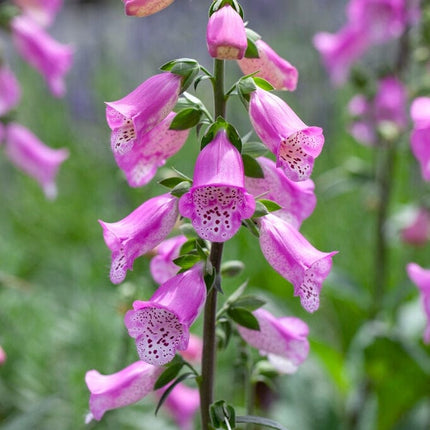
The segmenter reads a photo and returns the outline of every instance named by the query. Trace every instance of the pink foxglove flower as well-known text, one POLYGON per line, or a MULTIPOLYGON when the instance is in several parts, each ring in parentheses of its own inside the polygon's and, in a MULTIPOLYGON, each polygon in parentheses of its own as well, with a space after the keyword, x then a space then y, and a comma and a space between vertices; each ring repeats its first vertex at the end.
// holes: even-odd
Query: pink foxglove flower
POLYGON ((131 16, 143 17, 151 15, 156 13, 164 9, 174 2, 174 0, 123 0, 125 7, 125 11, 126 15, 131 16))
POLYGON ((276 166, 281 167, 288 178, 293 181, 304 181, 310 177, 314 164, 314 160, 321 152, 324 142, 324 138, 321 127, 310 127, 306 125, 284 101, 270 92, 258 88, 250 95, 249 111, 251 122, 257 134, 270 151, 276 155, 277 162, 276 166))
POLYGON ((375 128, 375 122, 373 106, 372 102, 368 100, 363 94, 357 94, 349 101, 348 108, 349 113, 353 118, 352 122, 349 127, 350 134, 360 143, 367 145, 375 145, 377 138, 375 128))
POLYGON ((249 58, 243 57, 238 63, 243 73, 247 75, 255 72, 259 72, 255 75, 266 80, 277 90, 285 90, 294 91, 296 88, 298 80, 298 70, 286 60, 281 57, 267 44, 263 40, 259 39, 255 43, 257 47, 259 58, 249 58))
POLYGON ((158 284, 162 284, 172 277, 175 276, 180 269, 173 261, 175 259, 179 256, 179 252, 182 245, 186 242, 187 238, 183 235, 179 235, 168 239, 160 243, 155 249, 156 255, 151 259, 150 266, 150 271, 153 278, 158 284))
POLYGON ((112 131, 111 138, 111 145, 114 153, 124 154, 130 151, 135 144, 145 134, 163 120, 172 110, 178 99, 181 88, 182 78, 181 76, 168 72, 164 72, 151 77, 145 81, 129 94, 122 99, 112 102, 107 102, 106 113, 107 123, 112 131))
POLYGON ((18 82, 15 76, 11 70, 7 67, 0 64, 0 116, 3 116, 16 106, 19 102, 21 94, 20 87, 18 82))
POLYGON ((92 417, 97 420, 101 420, 106 411, 126 406, 137 402, 153 391, 154 384, 165 368, 151 365, 142 361, 137 361, 120 371, 110 375, 102 375, 96 370, 91 370, 86 373, 85 381, 91 394, 89 404, 92 417))
POLYGON ((200 363, 202 358, 203 342, 201 338, 195 335, 191 334, 190 335, 188 346, 186 350, 179 352, 184 359, 193 363, 200 363))
POLYGON ((6 361, 7 357, 6 353, 0 344, 0 366, 4 364, 6 361))
POLYGON ((239 333, 248 344, 258 349, 262 355, 267 355, 269 361, 280 373, 294 373, 307 357, 309 350, 309 343, 307 338, 309 331, 308 326, 300 319, 293 317, 285 317, 277 318, 266 310, 260 308, 253 312, 253 314, 259 322, 260 330, 252 330, 241 326, 237 326, 239 333))
POLYGON ((337 33, 334 34, 323 32, 315 34, 313 41, 314 45, 322 57, 322 61, 328 72, 332 83, 337 86, 344 84, 348 77, 351 66, 362 57, 369 47, 369 43, 362 30, 353 25, 346 26, 337 33))
POLYGON ((240 153, 230 142, 225 131, 221 129, 210 143, 203 148, 196 161, 192 188, 182 196, 179 202, 179 210, 182 216, 190 218, 193 226, 199 236, 205 239, 215 242, 223 242, 232 238, 240 228, 242 219, 251 218, 255 209, 255 199, 244 189, 244 171, 242 159, 240 153))
POLYGON ((411 116, 414 124, 411 137, 411 146, 412 152, 420 165, 422 177, 426 181, 430 181, 430 97, 418 97, 413 102, 411 106, 411 116))
POLYGON ((430 211, 425 208, 419 208, 419 210, 415 213, 414 217, 409 225, 401 231, 401 238, 403 242, 413 245, 424 245, 430 238, 430 211))
MULTIPOLYGON (((164 404, 168 412, 176 423, 180 430, 194 430, 193 420, 196 413, 199 409, 200 405, 200 395, 198 389, 189 387, 181 383, 179 383, 169 394, 164 404)), ((160 395, 164 390, 160 389, 160 395)))
POLYGON ((64 95, 65 89, 64 77, 71 67, 73 54, 71 47, 61 44, 53 39, 35 22, 30 18, 22 15, 16 17, 11 21, 11 25, 14 43, 21 56, 44 77, 52 94, 55 96, 60 97, 64 95))
POLYGON ((216 11, 210 16, 207 27, 207 45, 209 53, 213 58, 229 60, 237 60, 243 57, 247 48, 247 38, 244 23, 240 15, 231 6, 227 4, 216 11))
POLYGON ((59 167, 69 157, 69 151, 66 149, 51 149, 42 142, 29 130, 23 126, 16 123, 9 123, 6 128, 5 147, 5 151, 7 156, 14 165, 27 174, 35 179, 41 186, 47 198, 52 199, 56 197, 57 191, 55 180, 59 167))
POLYGON ((124 153, 121 151, 114 151, 114 156, 118 165, 124 172, 130 186, 135 187, 139 187, 145 185, 155 176, 157 169, 165 164, 166 160, 178 152, 182 147, 187 139, 189 134, 189 130, 170 130, 169 127, 176 114, 171 112, 166 118, 145 134, 135 141, 134 145, 130 151, 124 153))
POLYGON ((106 223, 100 220, 99 221, 103 229, 105 243, 112 252, 112 260, 110 274, 111 281, 115 284, 122 282, 125 278, 127 270, 132 270, 133 264, 135 259, 151 250, 164 240, 173 228, 178 218, 177 199, 170 194, 165 194, 150 199, 144 203, 123 219, 114 223, 106 223))
POLYGON ((178 351, 187 349, 190 335, 189 328, 199 314, 206 298, 206 287, 204 282, 202 265, 198 264, 191 269, 175 276, 160 286, 149 301, 134 301, 133 309, 127 312, 124 320, 130 336, 136 339, 136 343, 138 354, 141 360, 154 365, 162 365, 172 360, 178 351))
POLYGON ((425 330, 423 338, 425 343, 430 344, 430 269, 425 269, 421 267, 415 263, 409 263, 407 266, 407 272, 410 278, 416 285, 420 291, 421 295, 421 299, 426 316, 427 320, 427 324, 425 330))
POLYGON ((62 6, 63 0, 13 0, 14 3, 21 8, 24 14, 29 17, 43 27, 49 26, 53 21, 56 15, 62 6))
POLYGON ((332 264, 332 256, 336 254, 336 251, 327 253, 317 250, 305 239, 295 227, 272 214, 269 214, 259 219, 260 227, 260 243, 261 249, 266 259, 273 268, 286 279, 292 283, 294 287, 294 295, 300 297, 303 308, 309 312, 313 312, 317 310, 319 306, 319 295, 323 282, 330 272, 332 264))
POLYGON ((289 222, 297 228, 299 228, 302 222, 311 215, 316 205, 316 197, 314 193, 314 182, 310 179, 300 182, 294 182, 288 179, 282 171, 276 168, 276 164, 271 160, 260 156, 257 160, 262 169, 264 174, 264 178, 256 178, 246 177, 245 180, 246 189, 255 196, 260 196, 264 199, 272 200, 279 204, 282 208, 276 211, 275 215, 289 222))

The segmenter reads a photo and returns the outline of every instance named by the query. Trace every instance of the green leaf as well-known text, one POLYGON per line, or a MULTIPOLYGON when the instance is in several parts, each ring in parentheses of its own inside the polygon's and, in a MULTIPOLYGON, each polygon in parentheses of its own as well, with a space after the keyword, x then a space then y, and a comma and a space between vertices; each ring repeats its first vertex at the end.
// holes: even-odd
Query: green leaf
POLYGON ((247 423, 258 424, 258 425, 278 430, 288 430, 288 429, 279 423, 273 420, 261 417, 255 416, 247 415, 245 416, 237 416, 236 418, 236 422, 239 423, 247 423))
POLYGON ((189 191, 191 184, 189 181, 185 181, 181 182, 172 189, 171 194, 174 196, 179 198, 180 197, 189 191))
POLYGON ((194 238, 188 240, 181 246, 179 254, 180 256, 185 255, 191 253, 196 250, 196 239, 194 238))
POLYGON ((264 173, 261 167, 257 161, 252 157, 251 156, 246 154, 242 154, 245 176, 251 177, 254 178, 264 178, 264 173))
POLYGON ((258 321, 252 313, 248 310, 244 308, 240 307, 230 307, 227 311, 227 313, 233 321, 242 326, 254 330, 259 330, 260 328, 258 321))
POLYGON ((248 310, 249 311, 253 311, 265 305, 266 303, 267 302, 263 300, 256 296, 252 295, 247 295, 249 296, 243 296, 237 299, 233 304, 234 307, 243 308, 248 310))
POLYGON ((193 127, 199 123, 202 113, 200 109, 191 107, 183 109, 177 113, 171 124, 169 128, 173 130, 185 130, 193 127))
POLYGON ((231 322, 227 319, 223 318, 217 321, 216 332, 217 341, 218 348, 223 349, 227 347, 231 338, 232 331, 231 322))
MULTIPOLYGON (((263 155, 267 153, 268 150, 266 146, 262 143, 257 141, 253 142, 249 142, 243 143, 242 149, 242 153, 243 155, 247 155, 255 158, 263 155)), ((242 141, 244 140, 243 138, 242 141)))
POLYGON ((179 257, 173 260, 173 263, 183 269, 189 269, 194 266, 197 262, 201 261, 201 257, 198 255, 191 254, 187 254, 179 257))
POLYGON ((159 181, 159 184, 167 188, 172 189, 176 187, 179 184, 185 181, 183 180, 185 179, 178 177, 172 177, 159 181))
POLYGON ((237 276, 242 273, 245 267, 244 263, 242 261, 236 260, 233 260, 222 263, 221 268, 221 275, 224 276, 229 277, 233 277, 237 276))
POLYGON ((273 212, 278 210, 282 208, 279 204, 274 201, 266 199, 257 200, 264 205, 269 212, 273 212))
POLYGON ((166 368, 166 370, 161 374, 157 380, 154 385, 154 390, 156 390, 163 387, 176 378, 182 368, 184 364, 183 360, 182 362, 176 363, 166 368))

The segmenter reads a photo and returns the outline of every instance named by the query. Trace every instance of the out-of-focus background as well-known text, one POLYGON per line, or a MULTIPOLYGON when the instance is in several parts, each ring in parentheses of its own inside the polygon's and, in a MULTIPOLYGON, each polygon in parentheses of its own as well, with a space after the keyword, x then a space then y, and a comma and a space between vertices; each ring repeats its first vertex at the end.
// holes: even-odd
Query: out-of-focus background
MULTIPOLYGON (((154 73, 164 63, 174 58, 193 57, 209 69, 213 66, 205 42, 208 2, 193 0, 178 0, 165 10, 144 20, 124 16, 122 1, 67 1, 49 32, 58 40, 75 46, 74 65, 67 78, 68 93, 64 99, 52 99, 41 77, 12 52, 7 34, 1 34, 7 56, 19 78, 23 93, 17 119, 51 147, 67 147, 71 154, 58 175, 59 196, 55 201, 47 201, 36 183, 15 169, 0 151, 0 343, 7 354, 7 360, 0 368, 0 429, 83 429, 90 396, 84 382, 85 371, 95 368, 102 373, 112 373, 137 360, 136 350, 124 327, 122 315, 134 298, 148 298, 156 286, 149 276, 147 257, 137 259, 123 286, 113 286, 108 279, 110 256, 97 220, 118 221, 151 196, 166 192, 156 181, 140 189, 131 189, 115 164, 110 148, 110 132, 104 120, 104 101, 118 100, 154 73)), ((368 321, 372 292, 372 252, 374 245, 374 190, 349 174, 372 157, 368 149, 356 143, 346 132, 346 104, 352 92, 349 88, 333 90, 311 38, 317 31, 335 31, 343 24, 346 1, 334 0, 243 0, 246 21, 279 53, 298 68, 300 76, 297 92, 281 94, 307 123, 325 128, 326 145, 313 170, 318 204, 314 214, 303 224, 302 233, 321 251, 339 250, 331 276, 323 285, 320 309, 312 315, 303 311, 291 285, 271 269, 262 256, 256 239, 245 230, 226 246, 226 258, 244 260, 247 271, 238 279, 226 280, 225 289, 227 295, 248 278, 250 291, 261 292, 271 303, 277 315, 296 315, 310 325, 311 354, 296 374, 277 379, 279 392, 270 415, 291 430, 332 430, 348 428, 395 430, 430 429, 429 355, 420 342, 424 321, 416 290, 408 280, 404 268, 410 260, 428 266, 429 245, 418 250, 401 244, 393 228, 385 323, 375 324, 368 321)), ((139 404, 107 413, 100 423, 91 422, 86 429, 132 429, 175 428, 163 410, 154 418, 154 398, 147 398, 139 404)), ((396 207, 400 207, 416 197, 419 174, 406 145, 397 162, 398 177, 394 189, 396 207)), ((217 397, 235 401, 234 346, 219 357, 217 397)), ((190 176, 198 148, 194 133, 184 148, 157 175, 158 180, 173 166, 190 176)), ((227 116, 244 135, 252 129, 245 110, 237 100, 232 102, 227 116)), ((196 94, 211 107, 210 86, 203 81, 196 94)), ((226 67, 231 84, 241 73, 233 62, 226 67)), ((366 61, 377 61, 393 52, 389 46, 366 61)))

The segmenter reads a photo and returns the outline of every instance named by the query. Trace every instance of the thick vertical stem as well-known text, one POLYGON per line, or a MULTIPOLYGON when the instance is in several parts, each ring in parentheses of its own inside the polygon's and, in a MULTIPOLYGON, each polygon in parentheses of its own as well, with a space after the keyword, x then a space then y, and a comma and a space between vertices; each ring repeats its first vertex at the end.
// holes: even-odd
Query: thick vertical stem
MULTIPOLYGON (((220 268, 222 259, 223 243, 214 242, 211 247, 210 260, 216 275, 214 284, 208 293, 205 305, 204 312, 203 344, 202 363, 202 370, 200 388, 200 394, 202 430, 208 430, 210 422, 209 409, 214 400, 214 387, 215 373, 216 351, 216 331, 217 292, 221 290, 221 285, 220 268)), ((224 72, 224 61, 215 59, 214 68, 214 93, 215 119, 219 116, 225 116, 224 72)))

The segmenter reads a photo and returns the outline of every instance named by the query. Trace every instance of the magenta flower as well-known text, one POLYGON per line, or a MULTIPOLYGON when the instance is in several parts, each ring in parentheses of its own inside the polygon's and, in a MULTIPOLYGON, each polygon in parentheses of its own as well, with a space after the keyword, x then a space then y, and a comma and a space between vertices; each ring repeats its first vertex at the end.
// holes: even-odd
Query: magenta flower
POLYGON ((289 222, 298 229, 302 222, 311 215, 316 205, 316 197, 314 193, 314 182, 310 179, 300 182, 294 182, 288 179, 284 173, 279 169, 277 169, 274 162, 264 157, 259 157, 257 160, 263 170, 264 178, 257 178, 245 177, 245 184, 248 191, 255 196, 261 196, 265 199, 272 200, 279 204, 283 208, 276 211, 275 215, 289 222))
POLYGON ((6 128, 5 147, 6 155, 15 166, 36 180, 41 186, 47 198, 52 199, 56 197, 57 191, 55 180, 59 167, 69 156, 69 151, 66 149, 54 149, 50 148, 43 143, 29 130, 23 126, 16 123, 9 123, 6 128))
POLYGON ((209 53, 213 58, 229 60, 237 60, 243 57, 247 48, 247 38, 244 23, 240 15, 231 6, 227 4, 216 11, 210 16, 207 27, 207 45, 209 53))
POLYGON ((260 227, 260 247, 266 259, 273 268, 286 279, 292 283, 294 287, 294 295, 300 297, 303 308, 309 312, 313 312, 317 310, 319 306, 319 294, 322 287, 322 283, 328 275, 331 269, 332 263, 332 256, 336 254, 336 251, 327 253, 319 251, 312 246, 300 233, 294 226, 272 214, 269 214, 259 219, 260 227))
POLYGON ((61 44, 53 39, 35 22, 31 18, 21 15, 12 19, 11 24, 13 40, 17 50, 23 58, 43 76, 46 81, 51 92, 55 96, 60 97, 64 95, 65 91, 64 75, 68 72, 71 66, 73 54, 71 47, 61 44))
POLYGON ((409 225, 401 231, 401 238, 403 242, 413 245, 424 245, 430 238, 430 212, 428 209, 421 207, 415 214, 409 225))
POLYGON ((203 276, 202 264, 198 264, 191 269, 175 276, 160 286, 149 301, 134 301, 133 309, 127 312, 124 320, 130 336, 136 339, 136 343, 138 354, 141 360, 154 365, 161 365, 165 364, 173 359, 177 350, 181 351, 187 349, 189 338, 189 328, 199 314, 206 298, 206 288, 203 276))
POLYGON ((21 94, 20 87, 18 82, 15 76, 11 70, 7 67, 3 65, 0 65, 0 116, 3 116, 16 106, 19 102, 21 94))
POLYGON ((430 181, 430 101, 430 97, 418 97, 413 102, 411 106, 411 116, 414 124, 411 137, 411 146, 412 152, 420 165, 422 177, 426 181, 430 181))
POLYGON ((256 76, 260 77, 266 80, 277 90, 285 90, 294 91, 296 88, 298 80, 298 70, 286 60, 281 57, 267 44, 262 40, 260 39, 255 42, 258 49, 259 58, 248 58, 244 57, 238 61, 239 66, 245 75, 251 74, 257 72, 256 76))
POLYGON ((322 61, 326 68, 333 84, 337 86, 344 84, 348 77, 350 69, 354 62, 361 58, 369 47, 369 43, 363 31, 354 25, 346 26, 337 33, 334 34, 323 32, 315 34, 313 41, 314 45, 322 57, 322 61))
POLYGON ((189 134, 189 130, 170 130, 169 127, 176 114, 172 112, 153 128, 136 140, 133 147, 128 152, 114 151, 114 156, 118 165, 124 172, 130 186, 135 187, 139 187, 148 183, 155 175, 159 167, 164 165, 166 160, 178 152, 186 142, 189 134))
POLYGON ((13 0, 14 3, 21 8, 24 14, 29 17, 43 27, 49 26, 53 21, 56 15, 62 6, 63 0, 13 0))
POLYGON ((430 344, 430 269, 425 269, 421 267, 415 263, 409 263, 407 266, 407 272, 409 277, 416 285, 420 291, 421 295, 421 300, 427 319, 427 323, 424 334, 423 339, 426 344, 430 344))
POLYGON ((112 260, 110 274, 111 282, 115 284, 122 282, 125 278, 127 270, 132 270, 133 264, 135 259, 151 250, 164 240, 173 228, 178 218, 177 202, 177 198, 168 193, 163 195, 152 198, 144 203, 123 219, 114 223, 106 223, 100 220, 99 221, 103 229, 105 243, 112 252, 112 260))
POLYGON ((259 322, 260 330, 252 330, 238 325, 237 327, 240 335, 248 344, 258 349, 261 355, 267 355, 269 361, 280 373, 294 373, 307 357, 309 350, 309 343, 307 338, 309 331, 308 326, 302 320, 292 317, 275 318, 269 311, 260 308, 253 312, 253 314, 259 322))
POLYGON ((172 277, 175 276, 180 269, 177 265, 173 263, 173 260, 179 257, 179 252, 181 247, 187 240, 185 236, 181 235, 173 237, 162 242, 155 248, 156 255, 151 259, 150 266, 150 271, 153 278, 158 284, 162 284, 172 277))
POLYGON ((156 13, 164 9, 174 2, 174 0, 123 0, 125 7, 125 11, 126 15, 131 16, 143 17, 151 15, 156 13))
POLYGON ((181 88, 182 78, 181 76, 168 72, 163 72, 148 79, 141 84, 129 94, 120 100, 106 103, 106 116, 107 122, 112 131, 111 138, 111 145, 114 153, 124 154, 130 151, 135 144, 149 131, 162 121, 172 110, 178 99, 181 88))
POLYGON ((310 177, 314 164, 314 160, 321 152, 324 142, 324 138, 321 127, 308 127, 282 99, 267 91, 258 88, 250 95, 249 111, 251 122, 257 134, 265 145, 276 155, 277 162, 276 166, 281 167, 288 178, 293 181, 304 181, 310 177))
POLYGON ((221 130, 217 134, 212 142, 205 146, 199 155, 196 161, 192 188, 179 199, 179 211, 182 216, 190 218, 193 226, 199 236, 213 242, 224 242, 234 236, 240 227, 242 219, 250 218, 253 214, 255 209, 255 200, 244 188, 244 172, 242 159, 240 153, 230 142, 225 131, 221 130))
POLYGON ((106 411, 126 406, 135 403, 143 398, 151 392, 157 379, 165 369, 162 367, 150 365, 142 361, 137 361, 120 371, 110 375, 102 375, 96 370, 91 370, 86 373, 85 377, 85 381, 91 394, 89 404, 92 417, 90 417, 100 421, 106 411))

